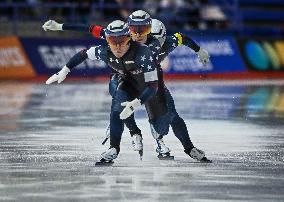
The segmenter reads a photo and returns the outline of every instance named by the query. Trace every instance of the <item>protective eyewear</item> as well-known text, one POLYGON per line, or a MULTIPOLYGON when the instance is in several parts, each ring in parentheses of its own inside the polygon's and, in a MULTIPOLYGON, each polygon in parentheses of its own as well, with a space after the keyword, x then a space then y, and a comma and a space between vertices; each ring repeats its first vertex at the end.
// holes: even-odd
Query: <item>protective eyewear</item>
POLYGON ((131 33, 131 34, 135 34, 137 33, 141 36, 145 36, 149 34, 151 31, 151 26, 147 25, 129 25, 129 29, 131 33))
POLYGON ((111 46, 123 46, 127 45, 130 40, 130 36, 126 35, 122 35, 124 36, 106 36, 107 43, 111 46))

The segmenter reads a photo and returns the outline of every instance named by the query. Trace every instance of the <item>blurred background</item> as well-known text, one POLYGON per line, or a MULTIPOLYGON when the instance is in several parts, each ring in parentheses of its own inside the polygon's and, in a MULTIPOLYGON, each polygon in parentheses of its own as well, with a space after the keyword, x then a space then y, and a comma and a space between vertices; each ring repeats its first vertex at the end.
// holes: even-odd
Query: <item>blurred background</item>
MULTIPOLYGON (((196 31, 200 30, 212 33, 217 33, 217 31, 231 33, 243 36, 259 35, 264 36, 271 35, 278 36, 282 36, 284 26, 283 22, 284 16, 284 2, 280 0, 178 0, 88 0, 77 1, 73 0, 2 0, 0 6, 1 35, 16 34, 22 36, 42 36, 43 32, 39 29, 44 21, 50 19, 54 19, 62 22, 81 23, 93 23, 102 25, 106 25, 114 19, 126 20, 130 13, 136 10, 141 9, 148 11, 153 18, 157 18, 163 21, 169 30, 176 31, 188 30, 192 31, 196 31)), ((62 34, 57 35, 62 37, 62 34)))
MULTIPOLYGON (((284 45, 283 41, 284 25, 284 1, 280 0, 149 0, 84 0, 80 1, 70 0, 2 0, 0 4, 0 79, 27 78, 45 78, 62 68, 71 56, 83 48, 106 42, 92 38, 91 34, 68 31, 60 32, 44 31, 41 27, 45 21, 52 19, 62 23, 98 24, 104 26, 116 19, 126 20, 130 13, 136 10, 141 9, 148 11, 152 17, 163 21, 167 28, 168 35, 179 31, 189 35, 208 51, 211 56, 210 64, 204 68, 199 62, 194 52, 185 47, 178 47, 163 63, 163 67, 168 78, 174 79, 187 78, 216 78, 221 79, 244 78, 282 78, 284 66, 284 45)), ((108 75, 109 70, 105 64, 98 61, 86 61, 71 74, 71 76, 81 76, 95 78, 108 75)))

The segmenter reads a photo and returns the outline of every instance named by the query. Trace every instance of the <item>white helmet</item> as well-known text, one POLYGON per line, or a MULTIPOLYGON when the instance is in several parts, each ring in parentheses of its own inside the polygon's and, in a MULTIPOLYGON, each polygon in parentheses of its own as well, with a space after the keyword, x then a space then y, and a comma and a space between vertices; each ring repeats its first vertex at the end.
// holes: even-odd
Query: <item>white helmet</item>
POLYGON ((138 10, 130 14, 130 16, 128 18, 128 24, 131 25, 151 25, 151 20, 152 20, 149 14, 145 11, 141 10, 138 10))
POLYGON ((161 47, 164 43, 166 38, 166 28, 164 24, 160 21, 156 19, 152 19, 151 34, 160 41, 161 47))
POLYGON ((116 20, 112 22, 106 27, 105 32, 106 36, 114 36, 129 35, 129 31, 127 23, 124 22, 120 20, 116 20))

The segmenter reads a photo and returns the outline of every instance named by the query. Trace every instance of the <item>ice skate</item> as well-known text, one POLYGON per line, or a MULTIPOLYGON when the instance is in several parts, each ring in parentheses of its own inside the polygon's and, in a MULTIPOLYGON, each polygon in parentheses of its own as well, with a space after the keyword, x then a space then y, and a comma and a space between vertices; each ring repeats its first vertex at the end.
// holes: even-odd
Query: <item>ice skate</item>
POLYGON ((205 157, 205 152, 201 150, 196 148, 195 146, 194 148, 193 148, 190 150, 185 150, 185 153, 189 155, 192 158, 197 160, 198 161, 206 163, 210 163, 213 162, 205 157))
POLYGON ((163 139, 158 139, 156 140, 157 142, 157 146, 156 151, 158 154, 157 158, 158 157, 161 160, 170 160, 175 159, 173 158, 175 157, 170 155, 170 150, 165 144, 163 141, 163 139))
POLYGON ((143 141, 142 143, 143 138, 142 138, 141 134, 135 134, 133 135, 132 136, 132 143, 133 149, 134 151, 138 151, 139 153, 140 158, 142 161, 143 153, 143 141))
POLYGON ((114 163, 113 161, 116 157, 117 159, 117 150, 115 148, 111 148, 101 154, 100 159, 95 165, 98 166, 108 166, 113 164, 114 163))

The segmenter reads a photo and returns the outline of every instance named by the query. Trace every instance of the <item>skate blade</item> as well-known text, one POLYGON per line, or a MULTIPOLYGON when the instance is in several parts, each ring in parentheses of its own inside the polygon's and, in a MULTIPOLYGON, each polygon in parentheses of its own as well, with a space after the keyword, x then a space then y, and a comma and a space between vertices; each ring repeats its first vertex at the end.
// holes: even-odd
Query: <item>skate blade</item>
POLYGON ((139 153, 140 160, 142 161, 143 157, 143 150, 140 150, 139 153))
POLYGON ((102 141, 102 145, 103 145, 107 142, 109 138, 105 138, 103 142, 102 141))
POLYGON ((208 158, 204 157, 199 161, 202 163, 212 163, 212 160, 206 159, 208 158))
POLYGON ((98 167, 102 166, 100 167, 108 166, 112 166, 114 162, 113 161, 105 162, 107 161, 101 162, 103 161, 99 161, 95 163, 96 168, 97 167, 98 167))
POLYGON ((168 155, 170 156, 166 156, 158 155, 157 158, 158 156, 159 160, 174 160, 174 156, 168 155))

